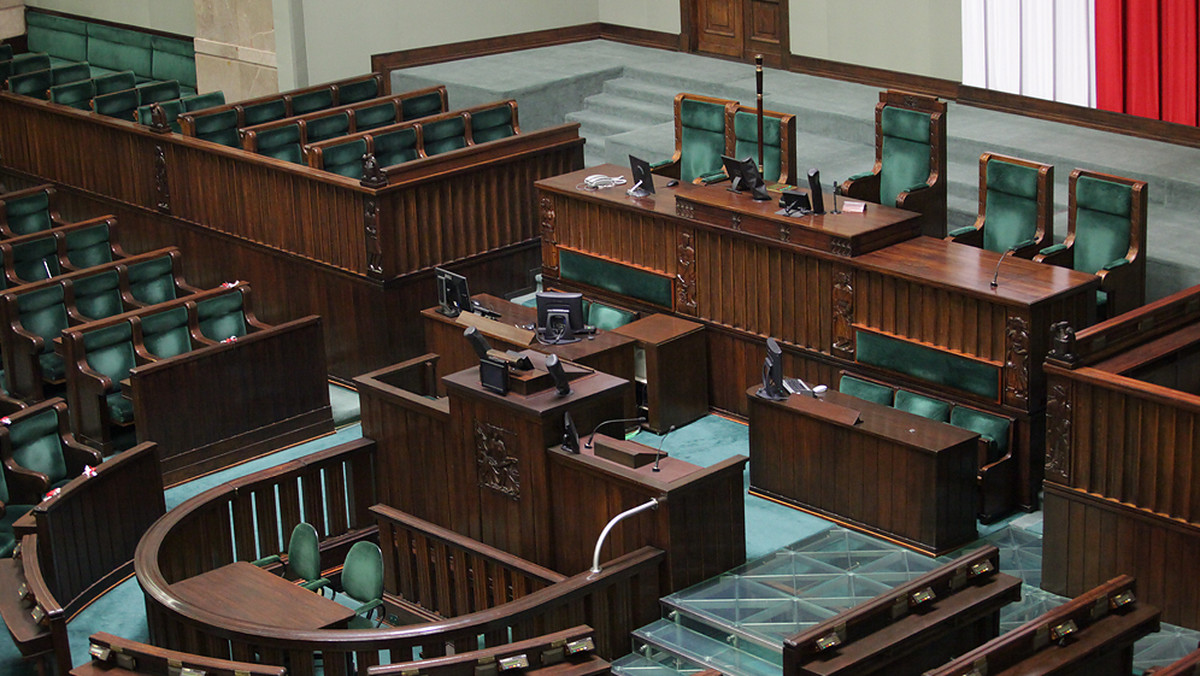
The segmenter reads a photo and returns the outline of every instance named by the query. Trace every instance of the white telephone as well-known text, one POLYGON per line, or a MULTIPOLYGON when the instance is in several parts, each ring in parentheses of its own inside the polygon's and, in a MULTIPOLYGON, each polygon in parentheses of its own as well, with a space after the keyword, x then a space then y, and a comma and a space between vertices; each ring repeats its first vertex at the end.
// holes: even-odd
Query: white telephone
POLYGON ((620 176, 612 177, 601 174, 594 174, 586 177, 583 182, 583 186, 588 189, 593 190, 613 187, 617 185, 622 185, 626 182, 625 178, 620 176))

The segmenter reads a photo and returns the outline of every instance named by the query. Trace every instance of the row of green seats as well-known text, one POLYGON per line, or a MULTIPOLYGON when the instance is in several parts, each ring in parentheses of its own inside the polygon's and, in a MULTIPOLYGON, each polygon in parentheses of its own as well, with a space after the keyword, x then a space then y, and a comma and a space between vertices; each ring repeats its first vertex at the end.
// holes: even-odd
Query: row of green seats
POLYGON ((223 92, 219 90, 202 94, 195 94, 172 99, 147 103, 138 107, 136 113, 138 122, 144 125, 151 126, 155 124, 153 117, 153 109, 156 104, 163 112, 163 122, 169 126, 171 130, 177 133, 181 131, 178 118, 183 113, 198 111, 218 106, 225 105, 225 97, 223 92))
POLYGON ((5 289, 53 277, 68 271, 77 270, 123 258, 124 254, 115 239, 116 220, 109 215, 61 226, 44 231, 0 241, 0 252, 4 273, 0 283, 5 289))

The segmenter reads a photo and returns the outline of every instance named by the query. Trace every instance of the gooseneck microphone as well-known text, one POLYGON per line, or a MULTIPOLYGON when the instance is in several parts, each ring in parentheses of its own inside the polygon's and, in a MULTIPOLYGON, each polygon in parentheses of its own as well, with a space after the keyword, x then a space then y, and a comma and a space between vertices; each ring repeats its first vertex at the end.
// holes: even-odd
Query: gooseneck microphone
POLYGON ((671 425, 660 440, 660 443, 656 451, 655 461, 651 471, 656 472, 660 471, 659 463, 662 453, 662 447, 664 446, 666 438, 676 429, 676 425, 671 425))
POLYGON ((596 425, 585 444, 585 448, 591 449, 593 446, 593 440, 595 435, 601 427, 611 423, 638 422, 647 422, 647 418, 644 416, 638 416, 640 417, 633 418, 611 419, 603 421, 596 425))
POLYGON ((997 262, 990 285, 993 289, 998 286, 998 276, 1001 265, 1006 258, 1011 254, 1015 253, 1020 246, 1019 243, 1005 251, 997 262))

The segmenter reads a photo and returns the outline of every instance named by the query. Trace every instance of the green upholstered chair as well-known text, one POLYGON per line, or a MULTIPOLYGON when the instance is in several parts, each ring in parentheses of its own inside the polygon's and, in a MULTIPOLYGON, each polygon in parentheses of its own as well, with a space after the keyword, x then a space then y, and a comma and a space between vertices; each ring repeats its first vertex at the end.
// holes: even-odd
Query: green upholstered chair
POLYGON ((987 448, 980 458, 980 466, 995 461, 1008 454, 1011 444, 1012 420, 965 406, 957 405, 950 413, 949 424, 979 433, 982 444, 987 448))
POLYGON ((334 96, 332 87, 327 86, 314 90, 285 94, 284 99, 288 104, 289 116, 296 116, 330 108, 334 106, 334 96))
POLYGON ((947 402, 901 389, 895 391, 894 402, 894 408, 940 422, 948 422, 950 418, 951 404, 947 402))
MULTIPOLYGON (((132 325, 128 322, 120 322, 83 332, 82 336, 86 364, 91 371, 107 380, 108 384, 99 398, 100 410, 100 420, 119 425, 127 425, 133 422, 133 402, 124 396, 122 382, 129 377, 130 370, 139 364, 132 338, 132 325)), ((88 402, 72 401, 71 407, 93 405, 88 402)), ((106 439, 108 435, 101 435, 99 439, 106 439)))
POLYGON ((363 156, 369 151, 366 138, 359 138, 351 141, 319 148, 315 154, 320 158, 317 167, 339 175, 361 180, 364 174, 363 165, 363 156))
POLYGON ((143 357, 165 359, 189 352, 194 348, 189 327, 189 313, 185 306, 176 306, 162 311, 140 316, 135 318, 135 344, 139 349, 143 348, 147 354, 143 357))
POLYGON ((1072 268, 1078 271, 1095 274, 1100 277, 1100 288, 1097 294, 1097 317, 1106 319, 1141 306, 1145 298, 1145 260, 1148 187, 1145 181, 1077 169, 1071 173, 1069 184, 1069 215, 1068 232, 1063 243, 1043 249, 1033 260, 1072 268))
POLYGON ((132 89, 136 86, 137 82, 136 76, 134 72, 130 70, 124 70, 93 77, 93 82, 96 96, 132 89))
MULTIPOLYGON (((796 121, 794 115, 764 110, 763 129, 763 176, 765 181, 795 185, 797 181, 796 166, 796 121)), ((731 156, 738 158, 750 157, 756 161, 758 157, 758 140, 757 111, 754 107, 738 105, 734 110, 732 134, 733 134, 731 156)))
POLYGON ((466 129, 466 121, 462 113, 456 113, 440 119, 436 118, 427 122, 418 123, 423 152, 424 156, 432 156, 467 146, 466 129))
POLYGON ((448 110, 448 101, 445 86, 440 85, 429 89, 415 90, 403 96, 400 105, 401 120, 410 120, 437 114, 448 110))
MULTIPOLYGON (((321 567, 319 539, 316 529, 310 523, 302 522, 295 526, 289 539, 285 572, 285 577, 301 581, 300 586, 306 589, 323 594, 323 589, 330 585, 330 581, 321 575, 321 567)), ((273 554, 254 561, 254 565, 261 567, 283 563, 282 557, 278 554, 273 554)))
POLYGON ((57 194, 51 185, 41 185, 0 195, 0 237, 8 238, 45 231, 62 223, 55 205, 57 194))
POLYGON ((180 84, 176 81, 171 80, 167 81, 156 81, 139 85, 134 89, 138 92, 139 105, 147 105, 152 103, 179 99, 181 95, 180 84))
POLYGON ((154 109, 159 107, 163 112, 163 120, 171 131, 178 133, 182 130, 177 118, 184 110, 180 99, 159 102, 155 102, 139 106, 136 111, 137 120, 141 125, 155 127, 154 109))
POLYGON ((727 145, 726 120, 738 102, 693 94, 681 93, 675 97, 675 152, 671 159, 651 165, 655 173, 690 182, 715 182, 725 179, 721 157, 730 151, 727 145))
POLYGON ((392 100, 381 103, 354 110, 353 115, 355 132, 361 132, 399 122, 398 106, 392 100))
POLYGON ((16 316, 13 326, 14 330, 5 349, 5 365, 12 394, 27 401, 36 401, 44 399, 47 385, 60 385, 64 382, 65 368, 63 359, 55 350, 54 340, 71 324, 67 309, 64 286, 59 283, 15 295, 16 316))
POLYGON ((192 112, 225 105, 226 101, 223 91, 218 90, 211 92, 180 97, 180 102, 185 112, 192 112))
POLYGON ((242 286, 225 293, 201 299, 195 304, 196 326, 199 334, 194 336, 196 340, 218 342, 234 337, 242 337, 253 331, 259 330, 265 327, 254 316, 247 306, 248 287, 242 286))
POLYGON ((235 108, 239 113, 239 127, 247 127, 278 120, 288 117, 288 109, 286 100, 281 97, 273 99, 241 105, 235 103, 235 108))
POLYGON ((48 101, 49 95, 48 89, 52 86, 74 82, 90 78, 89 64, 83 63, 58 66, 45 70, 34 71, 10 76, 8 82, 10 92, 48 101))
POLYGON ((48 89, 49 101, 81 110, 90 110, 90 101, 96 95, 95 82, 91 79, 76 82, 52 86, 48 89))
MULTIPOLYGON (((230 109, 194 117, 192 129, 196 138, 231 147, 241 148, 241 141, 238 130, 238 111, 230 109)), ((183 118, 181 122, 181 128, 186 132, 188 126, 183 118)))
POLYGON ((48 54, 40 52, 30 52, 15 55, 10 61, 10 76, 25 73, 50 69, 52 66, 51 60, 48 54))
POLYGON ((23 493, 32 492, 39 495, 66 484, 81 474, 85 466, 97 466, 104 460, 100 452, 77 442, 69 430, 67 406, 61 398, 52 398, 9 415, 7 425, 0 425, 0 454, 11 491, 16 483, 23 486, 23 493))
POLYGON ((381 167, 391 166, 419 158, 417 130, 414 126, 394 131, 372 135, 372 151, 381 167))
POLYGON ((964 406, 960 404, 955 406, 951 413, 949 424, 980 433, 977 476, 980 492, 978 519, 984 523, 990 523, 1010 513, 1016 504, 1017 461, 1012 452, 1013 442, 1013 419, 964 406))
POLYGON ((469 121, 472 143, 477 144, 512 136, 519 133, 516 101, 507 101, 501 104, 485 108, 468 111, 467 116, 469 121))
POLYGON ((351 132, 351 115, 347 110, 306 120, 300 120, 303 143, 310 143, 346 135, 351 132))
POLYGON ((244 149, 262 155, 295 163, 303 163, 300 123, 293 123, 282 126, 259 129, 242 129, 242 143, 244 149))
POLYGON ((383 566, 381 549, 373 542, 362 541, 354 544, 347 553, 341 576, 341 592, 358 604, 355 610, 356 616, 349 621, 348 629, 361 629, 379 625, 382 620, 383 566), (378 610, 380 618, 373 623, 370 618, 378 610))
POLYGON ((921 234, 944 238, 946 231, 946 146, 945 103, 932 97, 892 90, 881 92, 876 109, 876 142, 875 163, 872 171, 852 176, 842 184, 843 193, 849 198, 879 203, 921 213, 921 234))
POLYGON ((25 236, 11 240, 0 242, 0 249, 4 255, 4 263, 9 284, 14 285, 36 281, 56 276, 62 273, 58 251, 58 240, 53 233, 25 236))
POLYGON ((127 306, 138 307, 160 303, 193 293, 197 290, 185 283, 179 270, 179 251, 174 251, 169 254, 138 262, 122 267, 123 285, 123 299, 127 306))
POLYGON ((116 221, 113 217, 103 217, 89 222, 93 224, 66 229, 62 234, 62 255, 65 266, 76 270, 96 266, 121 258, 124 254, 114 240, 116 221))
POLYGON ((590 301, 586 310, 586 323, 600 330, 606 331, 614 329, 629 323, 637 319, 637 315, 633 312, 595 301, 590 301))
POLYGON ((121 295, 120 273, 114 268, 64 281, 69 295, 68 301, 73 312, 79 316, 81 320, 94 320, 116 315, 125 310, 121 295))
POLYGON ((980 158, 979 205, 976 223, 951 231, 946 239, 1000 253, 1012 250, 1015 256, 1030 258, 1053 240, 1053 166, 992 153, 983 153, 980 158))
POLYGON ((342 83, 332 86, 336 93, 337 105, 345 105, 362 101, 384 95, 380 85, 380 81, 375 75, 354 82, 342 83))
POLYGON ((141 102, 136 89, 128 89, 106 94, 98 95, 92 99, 92 111, 110 117, 132 121, 136 121, 137 117, 136 111, 141 102))
POLYGON ((839 392, 846 394, 868 401, 887 406, 892 406, 894 399, 894 389, 886 385, 866 380, 847 374, 841 374, 838 386, 839 392))

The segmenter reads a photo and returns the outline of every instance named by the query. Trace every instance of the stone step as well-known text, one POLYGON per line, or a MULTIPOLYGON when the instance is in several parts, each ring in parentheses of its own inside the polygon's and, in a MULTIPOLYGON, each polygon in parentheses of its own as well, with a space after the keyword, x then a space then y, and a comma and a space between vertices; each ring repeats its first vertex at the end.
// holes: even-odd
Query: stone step
POLYGON ((736 646, 669 620, 663 619, 634 631, 635 647, 650 646, 655 650, 667 653, 687 662, 736 676, 778 676, 782 668, 781 661, 771 662, 741 650, 736 646))
POLYGON ((568 121, 581 123, 581 134, 586 138, 601 136, 605 137, 630 131, 637 128, 637 125, 626 118, 604 113, 596 112, 589 109, 585 109, 567 114, 568 121))
POLYGON ((624 76, 605 82, 602 91, 606 94, 668 107, 673 113, 674 99, 679 92, 679 88, 659 84, 649 80, 624 76))
POLYGON ((603 93, 586 97, 585 102, 585 109, 594 113, 628 120, 631 126, 642 126, 674 121, 673 106, 669 100, 665 103, 648 101, 603 93))

